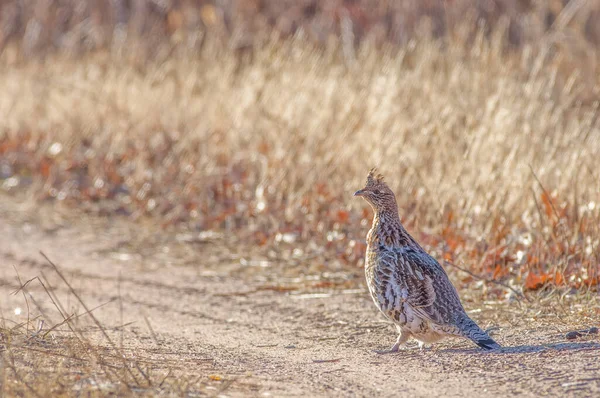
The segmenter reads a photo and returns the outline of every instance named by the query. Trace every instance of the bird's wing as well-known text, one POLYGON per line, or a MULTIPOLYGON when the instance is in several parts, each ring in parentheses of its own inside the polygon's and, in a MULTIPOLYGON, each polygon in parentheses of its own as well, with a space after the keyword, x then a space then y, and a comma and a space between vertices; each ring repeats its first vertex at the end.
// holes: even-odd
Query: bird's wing
POLYGON ((409 247, 403 247, 395 251, 398 265, 395 279, 407 287, 408 293, 406 301, 419 316, 439 325, 445 325, 454 323, 456 314, 465 313, 457 293, 444 270, 436 260, 425 252, 409 247))

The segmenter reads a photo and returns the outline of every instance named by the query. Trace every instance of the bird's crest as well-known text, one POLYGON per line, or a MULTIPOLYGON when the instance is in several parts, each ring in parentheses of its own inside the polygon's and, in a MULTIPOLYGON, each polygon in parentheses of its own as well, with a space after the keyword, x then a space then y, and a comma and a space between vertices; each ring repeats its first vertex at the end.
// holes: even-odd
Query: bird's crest
POLYGON ((384 178, 382 174, 378 172, 377 168, 375 167, 370 170, 370 171, 367 178, 367 186, 374 185, 376 185, 384 182, 384 178))

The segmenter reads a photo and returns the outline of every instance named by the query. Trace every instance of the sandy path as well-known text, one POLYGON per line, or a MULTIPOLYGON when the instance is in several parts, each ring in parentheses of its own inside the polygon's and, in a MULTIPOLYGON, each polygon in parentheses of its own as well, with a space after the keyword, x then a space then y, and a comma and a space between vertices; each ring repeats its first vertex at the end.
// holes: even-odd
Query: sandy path
MULTIPOLYGON (((514 305, 501 304, 491 310, 473 315, 484 327, 494 323, 485 320, 499 319, 501 329, 493 336, 507 348, 500 352, 486 353, 474 348, 466 341, 451 340, 423 353, 415 349, 381 357, 370 350, 392 344, 395 339, 393 328, 378 315, 364 290, 328 291, 317 295, 263 290, 270 270, 257 267, 256 272, 233 273, 234 261, 219 263, 210 255, 218 243, 198 244, 197 263, 189 266, 161 265, 159 260, 104 254, 122 238, 119 228, 104 225, 102 233, 90 225, 66 226, 48 231, 34 224, 16 223, 0 211, 0 308, 5 319, 22 320, 24 315, 14 315, 14 308, 23 306, 23 296, 10 294, 17 286, 14 265, 23 281, 44 273, 58 290, 60 299, 76 312, 82 310, 38 252, 42 250, 59 265, 89 307, 110 302, 94 312, 106 328, 127 324, 123 333, 110 332, 116 342, 122 338, 126 352, 149 363, 157 370, 173 369, 175 374, 204 376, 218 374, 233 380, 222 393, 228 396, 443 396, 504 396, 511 393, 526 396, 600 396, 600 344, 595 340, 568 342, 564 339, 565 324, 553 328, 548 321, 516 320, 514 305)), ((40 286, 31 285, 31 294, 55 321, 60 320, 40 286)))

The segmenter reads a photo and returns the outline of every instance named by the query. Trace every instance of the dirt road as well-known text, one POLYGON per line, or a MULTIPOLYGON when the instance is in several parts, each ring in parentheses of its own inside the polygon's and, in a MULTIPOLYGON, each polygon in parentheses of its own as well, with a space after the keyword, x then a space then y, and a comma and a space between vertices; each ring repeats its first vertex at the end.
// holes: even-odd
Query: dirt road
MULTIPOLYGON (((422 352, 415 348, 384 356, 371 352, 392 344, 396 338, 394 330, 376 311, 364 288, 301 291, 274 287, 309 279, 311 275, 283 279, 285 264, 265 264, 231 254, 236 250, 218 236, 180 237, 180 245, 154 247, 153 255, 145 255, 142 249, 130 243, 141 230, 110 221, 41 222, 35 216, 25 217, 0 202, 0 308, 4 319, 22 322, 25 316, 23 295, 11 295, 18 286, 15 268, 23 281, 44 274, 55 288, 64 305, 80 314, 81 307, 40 254, 40 249, 57 264, 89 308, 104 304, 93 313, 127 355, 140 360, 156 372, 171 373, 172 377, 193 377, 213 380, 201 394, 228 396, 462 396, 580 396, 600 396, 600 345, 597 337, 574 341, 564 340, 565 331, 590 326, 590 318, 579 317, 576 303, 556 314, 535 308, 536 304, 499 303, 478 305, 479 310, 470 314, 484 327, 499 326, 493 337, 507 348, 499 352, 484 352, 461 340, 449 340, 422 352), (174 261, 182 256, 172 251, 187 246, 185 261, 174 261)), ((28 290, 48 319, 57 322, 61 320, 41 287, 32 282, 28 290)), ((82 325, 101 347, 108 345, 90 322, 82 320, 82 325)), ((31 316, 39 311, 31 305, 31 316)))

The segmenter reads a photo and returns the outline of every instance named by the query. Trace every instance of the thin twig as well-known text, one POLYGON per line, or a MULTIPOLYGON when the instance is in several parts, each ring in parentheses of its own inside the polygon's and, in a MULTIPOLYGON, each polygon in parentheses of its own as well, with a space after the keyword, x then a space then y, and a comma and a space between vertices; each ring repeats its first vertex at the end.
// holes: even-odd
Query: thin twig
POLYGON ((123 305, 121 293, 121 272, 119 271, 117 283, 118 298, 119 304, 120 326, 121 324, 120 335, 120 349, 123 350, 124 333, 123 322, 123 305))
POLYGON ((543 227, 545 224, 544 218, 542 214, 542 212, 536 197, 536 194, 533 188, 530 188, 531 192, 532 192, 532 196, 537 209, 540 222, 540 227, 543 227))
POLYGON ((161 345, 160 344, 157 336, 149 321, 149 320, 146 314, 144 312, 143 317, 145 322, 157 347, 161 345))
POLYGON ((334 372, 341 371, 345 370, 345 367, 340 367, 338 368, 333 369, 329 370, 326 370, 321 373, 325 374, 332 373, 334 372))
POLYGON ((164 383, 168 377, 170 377, 172 373, 172 369, 170 367, 169 370, 167 374, 158 385, 158 388, 161 388, 164 383))
POLYGON ((94 311, 114 301, 115 299, 113 298, 107 302, 100 304, 97 306, 91 309, 90 312, 85 312, 78 314, 72 314, 61 322, 53 326, 44 333, 43 337, 45 337, 51 332, 57 328, 70 321, 74 319, 76 319, 82 316, 87 315, 92 311, 94 311))
POLYGON ((528 165, 535 179, 546 196, 555 215, 557 217, 557 221, 560 221, 560 217, 554 205, 550 195, 548 193, 537 176, 530 163, 529 165, 528 165))
POLYGON ((446 260, 444 260, 444 263, 470 275, 471 276, 479 280, 482 280, 488 283, 496 284, 504 287, 512 291, 517 295, 516 299, 520 302, 519 297, 523 297, 526 301, 530 302, 529 298, 528 298, 523 294, 505 283, 483 277, 472 272, 453 263, 446 260))
POLYGON ((64 318, 67 316, 68 312, 65 307, 59 299, 55 292, 56 289, 54 288, 46 276, 43 271, 40 271, 41 276, 40 283, 50 298, 53 304, 58 311, 60 315, 64 318))
POLYGON ((312 362, 315 363, 333 363, 341 361, 342 358, 337 358, 335 359, 313 359, 312 362))
POLYGON ((30 311, 29 302, 27 298, 26 293, 23 288, 24 286, 21 281, 21 279, 17 269, 13 264, 13 267, 17 276, 18 281, 21 287, 20 289, 17 289, 22 291, 25 301, 27 309, 27 316, 26 333, 28 334, 29 329, 30 315, 30 311))
MULTIPOLYGON (((141 386, 137 378, 131 369, 128 365, 125 357, 114 342, 112 340, 102 325, 98 320, 91 312, 87 305, 67 280, 60 270, 58 268, 44 253, 40 251, 40 253, 52 267, 57 274, 60 278, 67 286, 69 290, 83 307, 89 313, 90 317, 102 333, 105 338, 110 345, 113 350, 118 353, 121 360, 123 364, 124 368, 129 374, 138 386, 141 386)), ((146 376, 145 375, 142 371, 142 375, 146 376)))
MULTIPOLYGON (((41 275, 43 279, 39 279, 39 281, 48 296, 59 313, 64 319, 68 318, 66 310, 59 299, 54 293, 54 289, 42 270, 41 275)), ((120 374, 115 371, 116 367, 108 364, 104 361, 102 356, 95 348, 88 351, 94 356, 97 363, 104 367, 109 372, 118 379, 131 391, 131 389, 126 381, 122 378, 120 374)), ((92 348, 92 344, 82 331, 78 329, 70 322, 65 322, 73 334, 79 341, 80 343, 92 348)), ((71 289, 70 292, 72 292, 72 288, 68 283, 67 285, 71 289)))

